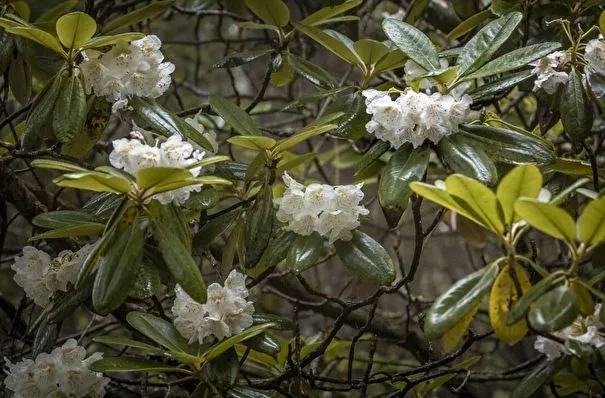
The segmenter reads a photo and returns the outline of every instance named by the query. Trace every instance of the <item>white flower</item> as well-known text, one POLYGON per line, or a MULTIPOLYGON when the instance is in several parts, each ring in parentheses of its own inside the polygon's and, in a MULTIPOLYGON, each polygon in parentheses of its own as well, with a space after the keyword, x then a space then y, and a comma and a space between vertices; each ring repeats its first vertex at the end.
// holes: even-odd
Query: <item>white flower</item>
POLYGON ((605 75, 605 43, 602 36, 600 36, 599 39, 593 39, 588 42, 585 49, 584 58, 588 64, 589 67, 596 72, 602 75, 605 75))
POLYGON ((79 67, 85 80, 87 93, 93 92, 98 96, 104 96, 108 101, 113 103, 112 110, 116 111, 127 108, 129 97, 134 96, 156 98, 162 95, 169 88, 171 81, 170 74, 175 70, 174 64, 167 62, 162 62, 164 57, 160 50, 161 42, 157 36, 150 35, 129 44, 123 41, 118 42, 111 50, 103 54, 97 51, 89 50, 84 53, 84 58, 79 67))
POLYGON ((372 119, 366 124, 366 129, 380 139, 389 142, 395 150, 408 142, 417 147, 423 144, 426 139, 438 144, 442 137, 458 131, 458 125, 467 119, 470 111, 471 98, 467 94, 460 97, 435 93, 430 96, 422 92, 418 93, 408 87, 394 102, 387 93, 374 90, 366 90, 361 93, 366 99, 366 112, 372 115, 372 119))
POLYGON ((50 354, 44 353, 38 355, 35 360, 27 359, 14 364, 5 358, 8 369, 5 371, 7 376, 4 382, 7 388, 14 392, 14 398, 79 397, 102 397, 105 393, 105 385, 109 382, 109 378, 102 377, 102 373, 97 373, 89 370, 88 365, 102 358, 102 354, 97 352, 86 358, 86 350, 77 344, 76 340, 70 339, 61 347, 55 348, 50 354))
POLYGON ((564 51, 557 51, 542 58, 536 62, 531 64, 534 67, 531 72, 537 77, 534 83, 534 92, 541 88, 547 93, 552 95, 556 92, 559 85, 567 83, 569 77, 568 73, 563 70, 565 66, 570 60, 569 55, 564 51))
POLYGON ((307 236, 315 232, 327 238, 331 244, 337 240, 348 240, 352 238, 351 231, 360 225, 359 216, 370 213, 366 208, 359 205, 364 196, 361 188, 363 184, 351 185, 333 186, 322 184, 311 184, 307 187, 297 182, 285 172, 283 179, 287 188, 282 197, 274 199, 274 204, 279 207, 276 215, 279 221, 287 224, 284 228, 300 235, 307 236))
POLYGON ((553 340, 542 336, 538 336, 533 347, 538 351, 544 353, 548 359, 553 359, 563 355, 571 355, 572 353, 568 347, 569 342, 574 342, 599 348, 605 345, 605 338, 598 331, 603 325, 599 319, 599 313, 602 304, 597 304, 593 315, 585 317, 580 316, 575 320, 573 324, 559 331, 554 332, 553 335, 565 341, 565 345, 553 340))
POLYGON ((15 256, 15 262, 11 267, 15 272, 14 279, 17 284, 23 288, 27 296, 34 300, 35 304, 42 307, 46 306, 56 291, 68 291, 68 284, 74 284, 77 278, 78 272, 87 255, 92 250, 92 245, 85 245, 78 252, 64 251, 60 253, 58 257, 52 260, 48 254, 31 246, 27 246, 23 248, 23 256, 15 256))
MULTIPOLYGON (((162 143, 158 147, 144 144, 138 139, 119 139, 113 141, 114 150, 109 155, 110 164, 114 167, 122 169, 130 174, 135 175, 142 169, 153 167, 164 167, 185 168, 201 160, 205 153, 186 141, 179 135, 175 134, 162 143)), ((189 197, 191 192, 201 190, 202 184, 196 184, 157 194, 152 197, 164 204, 172 203, 183 204, 189 197)), ((188 170, 194 178, 201 174, 201 167, 194 167, 188 170)), ((130 136, 142 137, 141 132, 133 131, 130 136)))
POLYGON ((237 334, 253 325, 252 315, 254 311, 253 303, 246 300, 248 293, 245 283, 245 276, 234 270, 229 275, 225 282, 224 287, 216 283, 211 284, 207 290, 208 297, 206 304, 197 303, 179 286, 175 287, 176 297, 172 309, 172 313, 175 317, 174 324, 179 333, 188 339, 189 343, 197 341, 201 344, 213 337, 219 341, 227 337, 237 334))

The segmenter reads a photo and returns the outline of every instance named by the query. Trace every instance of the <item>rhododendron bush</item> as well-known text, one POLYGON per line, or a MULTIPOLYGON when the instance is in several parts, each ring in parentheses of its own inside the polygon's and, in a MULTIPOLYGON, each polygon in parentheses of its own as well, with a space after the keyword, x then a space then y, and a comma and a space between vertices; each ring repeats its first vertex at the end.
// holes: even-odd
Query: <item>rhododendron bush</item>
POLYGON ((106 0, 0 1, 0 397, 295 397, 604 396, 605 390, 605 0, 106 0))

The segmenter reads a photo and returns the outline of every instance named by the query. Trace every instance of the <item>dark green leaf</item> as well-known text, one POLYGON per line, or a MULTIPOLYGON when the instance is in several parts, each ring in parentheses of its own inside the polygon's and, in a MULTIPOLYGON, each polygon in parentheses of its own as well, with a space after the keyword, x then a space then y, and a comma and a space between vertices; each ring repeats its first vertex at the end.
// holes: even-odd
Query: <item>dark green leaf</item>
POLYGON ((241 108, 220 96, 213 94, 209 96, 209 103, 212 108, 220 117, 224 119, 226 123, 232 127, 235 131, 244 136, 262 136, 263 134, 256 124, 256 122, 241 108))
POLYGON ((366 134, 365 124, 371 119, 370 115, 366 113, 366 108, 364 98, 360 95, 354 93, 344 96, 340 96, 336 101, 329 106, 327 112, 331 113, 338 112, 344 113, 341 117, 333 121, 338 127, 332 130, 330 134, 340 138, 344 138, 355 141, 366 134))
POLYGON ((256 389, 250 387, 244 386, 236 386, 231 389, 226 393, 229 398, 272 398, 272 395, 267 392, 267 391, 256 389))
POLYGON ((49 322, 47 317, 45 315, 37 328, 32 347, 32 355, 35 357, 42 353, 51 351, 55 345, 61 326, 61 322, 53 323, 49 322))
POLYGON ((44 239, 61 238, 81 236, 87 236, 100 234, 105 230, 105 225, 101 223, 92 222, 94 223, 84 223, 77 225, 65 227, 57 228, 52 230, 37 234, 33 235, 29 240, 37 240, 44 239))
POLYGON ((229 349, 235 345, 262 333, 267 329, 276 326, 272 323, 265 324, 255 325, 247 329, 241 333, 230 337, 222 341, 215 345, 210 349, 202 355, 204 361, 209 361, 216 358, 229 349))
POLYGON ((105 315, 119 307, 126 299, 135 281, 141 263, 144 239, 144 232, 141 218, 136 214, 130 214, 136 210, 132 208, 126 212, 117 229, 115 235, 104 254, 99 266, 95 279, 92 296, 94 309, 100 314, 105 315))
POLYGON ((473 178, 490 185, 494 185, 497 181, 497 170, 494 163, 481 147, 472 141, 464 139, 462 135, 457 134, 451 136, 445 137, 439 142, 438 146, 439 152, 445 162, 451 168, 457 173, 473 178))
POLYGON ((583 86, 582 79, 582 75, 574 68, 569 75, 569 79, 561 95, 559 105, 559 110, 561 117, 561 121, 566 132, 574 143, 581 142, 590 134, 594 117, 591 102, 583 86))
POLYGON ((32 150, 38 148, 42 143, 42 132, 46 123, 50 120, 50 117, 59 93, 62 81, 61 77, 56 77, 51 79, 38 95, 34 101, 25 121, 25 128, 23 133, 22 142, 23 148, 27 150, 32 150))
POLYGON ((526 375, 515 387, 509 398, 525 398, 533 396, 533 395, 551 380, 554 375, 563 363, 565 357, 561 357, 552 361, 544 360, 534 367, 531 372, 526 375))
POLYGON ((252 277, 257 277, 271 269, 277 265, 285 259, 292 244, 297 235, 294 233, 281 228, 274 228, 273 234, 267 246, 267 247, 258 263, 255 267, 246 271, 246 273, 252 277))
POLYGON ((401 21, 386 18, 383 22, 382 26, 385 33, 390 40, 405 54, 411 59, 428 71, 440 70, 441 68, 435 47, 428 37, 422 32, 413 26, 401 21))
POLYGON ((593 97, 601 109, 601 110, 605 110, 605 76, 594 72, 589 69, 591 68, 585 68, 584 74, 585 74, 587 81, 587 85, 593 97))
POLYGON ((68 317, 73 315, 75 311, 79 306, 87 301, 91 296, 93 284, 92 278, 81 286, 63 294, 53 301, 50 307, 46 307, 47 315, 47 319, 49 323, 57 323, 68 317))
POLYGON ((355 52, 339 39, 330 34, 315 27, 296 22, 292 22, 292 25, 298 30, 311 38, 342 59, 349 63, 354 65, 360 63, 361 61, 355 52))
POLYGON ((263 333, 253 337, 243 342, 244 345, 256 351, 271 355, 276 355, 280 350, 280 345, 278 341, 277 341, 267 333, 263 333))
POLYGON ((220 202, 220 198, 218 192, 212 188, 205 188, 198 192, 192 192, 189 198, 183 205, 186 209, 197 210, 197 211, 206 210, 213 207, 220 202))
MULTIPOLYGON (((24 60, 22 56, 18 55, 10 61, 8 77, 8 83, 12 94, 19 103, 25 105, 30 99, 32 92, 32 83, 31 68, 29 64, 24 60)), ((12 57, 11 53, 8 57, 12 57)))
POLYGON ((242 213, 242 209, 235 209, 217 216, 210 216, 213 218, 201 225, 200 229, 193 239, 193 248, 198 253, 205 251, 216 238, 230 227, 239 218, 242 213))
POLYGON ((495 52, 504 44, 514 31, 523 18, 523 14, 519 12, 512 12, 500 18, 489 23, 467 42, 463 48, 457 60, 458 72, 458 76, 464 76, 475 71, 488 61, 495 52))
POLYGON ((52 229, 66 227, 81 224, 88 224, 97 221, 93 216, 88 213, 79 211, 63 210, 58 210, 45 213, 41 213, 32 219, 33 224, 40 227, 52 229))
POLYGON ((268 180, 267 180, 259 192, 252 207, 250 207, 246 213, 245 224, 244 249, 244 267, 250 268, 257 264, 261 258, 271 238, 273 226, 273 198, 272 187, 268 180))
POLYGON ((333 18, 351 9, 356 7, 362 3, 362 0, 346 0, 337 6, 330 2, 330 6, 321 9, 309 15, 300 22, 304 24, 312 26, 322 22, 323 21, 333 18))
POLYGON ((168 9, 174 2, 174 0, 158 0, 146 5, 138 8, 126 14, 120 16, 106 24, 101 28, 101 33, 107 33, 129 25, 133 25, 139 22, 152 18, 168 9))
POLYGON ((483 149, 493 160, 511 164, 534 163, 541 165, 550 163, 554 161, 556 157, 553 148, 549 142, 535 135, 521 133, 517 131, 502 128, 480 125, 463 124, 461 127, 461 133, 479 143, 483 149))
POLYGON ((56 138, 63 143, 70 143, 76 135, 83 133, 82 129, 86 120, 87 107, 86 96, 82 82, 80 78, 74 74, 64 79, 54 108, 52 125, 56 138))
POLYGON ((334 243, 338 254, 348 268, 356 274, 362 281, 374 284, 382 285, 386 285, 392 282, 395 277, 395 269, 391 258, 387 251, 377 242, 372 238, 364 233, 353 229, 352 233, 353 237, 350 241, 345 241, 339 240, 334 243))
POLYGON ((321 256, 323 250, 324 240, 320 235, 315 232, 308 236, 297 235, 289 250, 286 262, 289 268, 295 272, 302 272, 315 264, 321 256))
POLYGON ((89 367, 89 369, 95 372, 113 373, 120 372, 176 372, 180 373, 191 374, 189 370, 168 365, 163 363, 136 357, 120 356, 122 357, 107 357, 92 363, 89 367))
POLYGON ((553 286, 561 280, 561 274, 557 273, 553 273, 544 278, 539 282, 531 287, 531 289, 526 293, 516 302, 513 305, 507 319, 508 325, 513 324, 520 320, 527 312, 531 304, 535 301, 553 286))
POLYGON ((373 164, 385 153, 390 149, 390 143, 380 140, 376 140, 368 150, 364 154, 356 165, 355 168, 355 175, 361 174, 365 170, 367 169, 373 164))
POLYGON ((282 27, 288 24, 290 17, 290 13, 287 5, 281 0, 244 0, 249 9, 257 16, 267 24, 282 27))
POLYGON ((508 90, 510 90, 515 86, 525 81, 534 76, 530 71, 523 71, 504 76, 498 79, 482 85, 468 92, 474 102, 477 102, 484 99, 488 99, 500 95, 508 90))
POLYGON ((142 264, 136 276, 135 282, 129 295, 131 297, 138 300, 144 300, 153 296, 159 291, 161 284, 159 272, 154 267, 144 264, 142 264))
POLYGON ((326 89, 331 89, 337 86, 337 80, 328 72, 324 69, 317 65, 293 54, 289 55, 290 64, 299 75, 311 83, 319 87, 326 89))
POLYGON ((128 313, 126 318, 129 324, 135 329, 156 343, 159 344, 167 349, 175 352, 186 353, 190 353, 190 348, 187 342, 170 322, 151 314, 135 311, 128 313))
POLYGON ((487 293, 490 289, 498 273, 498 265, 495 263, 494 263, 470 274, 454 283, 448 290, 437 298, 425 318, 424 330, 426 335, 429 339, 436 339, 441 337, 446 332, 457 324, 487 293))
POLYGON ((98 336, 93 338, 93 341, 98 343, 110 345, 116 345, 129 347, 136 348, 146 353, 154 355, 163 355, 164 350, 154 346, 138 341, 126 338, 111 336, 98 336))
POLYGON ((235 382, 239 373, 239 359, 237 353, 234 348, 230 348, 218 357, 208 362, 205 368, 205 372, 206 380, 210 381, 213 384, 224 390, 228 389, 235 384, 235 382))
POLYGON ((411 182, 420 180, 426 171, 428 164, 430 152, 430 148, 426 147, 421 147, 414 150, 410 144, 401 147, 392 155, 384 169, 380 179, 378 191, 380 204, 384 208, 398 208, 402 210, 407 206, 411 192, 409 185, 411 182))
POLYGON ((267 49, 263 50, 253 51, 242 53, 235 53, 228 56, 220 60, 212 66, 214 68, 231 68, 240 66, 251 62, 261 58, 273 52, 273 49, 267 49))
POLYGON ((531 326, 537 331, 545 333, 560 330, 570 325, 577 317, 579 313, 577 298, 571 289, 564 284, 562 284, 543 295, 530 307, 528 318, 531 326))

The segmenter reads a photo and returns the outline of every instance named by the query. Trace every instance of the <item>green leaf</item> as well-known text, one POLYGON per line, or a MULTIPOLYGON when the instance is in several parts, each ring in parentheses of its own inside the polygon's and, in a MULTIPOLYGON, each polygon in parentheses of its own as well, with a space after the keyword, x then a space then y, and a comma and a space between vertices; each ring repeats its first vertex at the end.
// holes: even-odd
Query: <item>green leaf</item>
POLYGON ((33 224, 39 227, 52 229, 66 227, 89 224, 97 221, 96 218, 88 213, 80 211, 62 210, 58 210, 39 214, 31 220, 33 224))
POLYGON ((287 5, 281 0, 245 0, 246 6, 257 16, 267 24, 282 27, 288 24, 290 17, 290 12, 287 5))
POLYGON ((559 370, 565 359, 565 357, 563 356, 553 360, 544 360, 534 367, 531 372, 526 375, 515 387, 509 398, 525 398, 533 396, 537 392, 545 385, 550 382, 555 373, 559 370))
POLYGON ((367 39, 363 39, 356 41, 353 45, 355 51, 359 56, 362 61, 367 65, 372 66, 378 63, 387 56, 389 52, 389 48, 380 42, 375 40, 367 39))
POLYGON ((241 209, 235 209, 211 218, 209 221, 200 226, 200 228, 193 240, 193 248, 198 253, 203 253, 217 237, 227 230, 240 216, 242 212, 241 209))
POLYGON ((98 235, 102 233, 105 228, 105 225, 101 223, 92 222, 90 223, 84 223, 77 225, 57 228, 52 230, 37 234, 33 235, 29 240, 36 240, 58 238, 65 238, 70 237, 83 236, 98 235))
POLYGON ((122 15, 106 24, 101 28, 101 33, 107 33, 127 26, 136 24, 138 22, 153 18, 155 16, 163 12, 173 5, 174 0, 157 0, 159 1, 154 1, 149 4, 136 9, 129 13, 122 15))
POLYGON ((438 147, 439 153, 447 165, 457 173, 473 178, 491 186, 497 182, 497 170, 494 163, 481 147, 469 140, 465 140, 463 136, 457 134, 445 137, 439 142, 438 147))
POLYGON ((531 304, 541 296, 554 285, 561 280, 561 273, 552 273, 533 286, 513 305, 507 319, 508 325, 518 322, 527 312, 531 304))
POLYGON ((527 80, 534 76, 530 71, 522 71, 513 74, 507 75, 480 86, 467 92, 471 97, 474 102, 494 97, 494 98, 511 89, 518 84, 527 80))
POLYGON ((56 29, 57 35, 63 46, 69 49, 78 48, 90 39, 95 33, 97 29, 97 25, 94 19, 88 15, 82 12, 72 12, 59 18, 56 23, 56 29))
POLYGON ((267 180, 257 195, 253 205, 246 212, 245 224, 244 247, 244 266, 249 269, 258 263, 269 243, 272 234, 274 213, 273 206, 273 194, 271 185, 267 180))
POLYGON ((86 121, 87 109, 86 95, 80 78, 74 74, 64 79, 53 111, 53 118, 52 122, 54 133, 58 140, 64 143, 71 143, 75 136, 83 133, 83 128, 86 121))
POLYGON ((35 21, 37 24, 40 23, 50 22, 54 23, 57 19, 77 6, 80 0, 68 0, 60 3, 44 11, 35 21))
POLYGON ((279 342, 274 339, 269 333, 264 333, 253 337, 243 342, 244 345, 256 351, 267 354, 271 355, 275 355, 280 352, 281 348, 279 342))
POLYGON ((226 57, 220 60, 213 65, 213 68, 231 68, 240 66, 254 61, 274 52, 274 49, 265 49, 263 50, 253 51, 241 53, 237 52, 226 57))
POLYGON ((315 27, 296 22, 292 22, 292 25, 299 31, 308 36, 323 46, 331 52, 347 62, 354 65, 361 62, 356 53, 340 40, 321 30, 315 27))
POLYGON ((274 228, 271 238, 261 258, 256 265, 252 268, 245 270, 247 275, 254 278, 257 278, 272 269, 286 259, 290 248, 297 236, 297 234, 282 228, 274 228))
POLYGON ((32 91, 32 84, 31 67, 19 54, 14 58, 12 58, 12 54, 9 55, 11 59, 8 74, 8 82, 11 92, 17 101, 21 104, 26 104, 30 99, 32 91))
MULTIPOLYGON (((35 99, 25 121, 25 127, 22 138, 22 147, 27 150, 32 150, 41 146, 42 142, 42 131, 44 131, 44 127, 51 117, 55 102, 58 98, 62 80, 59 75, 49 81, 35 99)), ((37 164, 44 164, 39 162, 37 164)))
POLYGON ((126 299, 135 280, 141 263, 144 239, 144 232, 141 219, 136 213, 136 209, 132 206, 122 219, 109 246, 100 262, 93 286, 92 299, 95 310, 99 314, 106 315, 120 306, 126 299))
POLYGON ((187 169, 168 167, 152 167, 150 168, 144 168, 137 172, 136 179, 136 184, 140 189, 145 190, 155 187, 155 186, 168 184, 184 180, 191 179, 192 175, 187 169))
POLYGON ((319 24, 324 21, 335 17, 349 10, 358 6, 362 3, 362 0, 345 0, 342 4, 325 7, 309 15, 300 22, 306 25, 313 26, 319 24))
POLYGON ((247 329, 241 333, 230 337, 226 339, 215 345, 210 349, 202 355, 203 361, 209 361, 217 357, 227 350, 235 345, 260 334, 266 330, 275 326, 275 323, 267 323, 253 326, 247 329))
POLYGON ((514 206, 516 201, 522 197, 533 198, 537 198, 543 183, 543 179, 539 169, 533 165, 521 165, 516 167, 503 177, 497 189, 497 197, 504 213, 504 220, 506 224, 510 224, 519 220, 519 216, 515 214, 514 206))
POLYGON ((129 42, 141 39, 146 36, 142 33, 136 32, 128 32, 115 35, 107 36, 98 36, 91 39, 85 42, 81 47, 83 50, 113 45, 117 44, 120 41, 124 41, 129 42))
POLYGON ((104 97, 97 97, 93 99, 86 117, 86 122, 82 133, 75 136, 70 144, 66 144, 61 147, 61 154, 81 159, 85 159, 102 136, 111 116, 111 107, 104 97))
POLYGON ((64 58, 67 58, 67 54, 64 50, 59 41, 56 37, 49 33, 45 31, 32 26, 25 26, 23 27, 18 27, 6 28, 7 32, 20 36, 37 43, 52 50, 60 55, 64 58))
POLYGON ((129 296, 137 300, 144 300, 152 297, 159 292, 161 285, 160 272, 152 266, 143 263, 139 269, 135 281, 134 285, 129 293, 129 296))
POLYGON ((504 229, 503 217, 495 194, 491 190, 481 183, 468 177, 456 174, 449 176, 446 180, 447 191, 458 205, 466 209, 469 213, 474 214, 476 218, 482 221, 481 223, 496 233, 502 233, 504 229))
POLYGON ((58 323, 68 317, 72 316, 78 307, 90 299, 93 285, 93 281, 90 279, 83 285, 77 288, 74 288, 68 292, 65 293, 54 299, 51 303, 45 310, 47 313, 47 319, 49 323, 58 323))
POLYGON ((366 170, 372 165, 385 153, 390 149, 390 143, 380 140, 376 140, 372 145, 363 155, 359 161, 355 166, 355 174, 356 176, 360 174, 365 170, 366 170))
POLYGON ((292 54, 289 55, 290 64, 296 72, 298 74, 306 80, 319 87, 326 89, 331 89, 337 87, 337 80, 327 71, 314 63, 310 62, 303 58, 292 54))
POLYGON ((85 172, 81 172, 64 174, 53 181, 58 187, 67 187, 77 189, 88 190, 102 192, 109 192, 127 194, 131 188, 130 181, 124 177, 120 177, 116 175, 112 175, 104 173, 91 171, 87 171, 85 172))
POLYGON ((405 22, 414 25, 417 21, 420 16, 421 17, 427 7, 432 0, 415 0, 411 3, 411 7, 408 10, 405 17, 405 22))
POLYGON ((404 66, 404 65, 407 60, 407 57, 399 48, 389 41, 384 42, 384 44, 388 46, 389 52, 386 57, 385 57, 377 63, 374 69, 375 73, 380 73, 404 66))
POLYGON ((553 162, 556 158, 552 145, 547 141, 537 136, 507 129, 475 124, 460 124, 461 133, 481 144, 484 150, 493 160, 510 164, 535 163, 539 165, 547 164, 553 162))
POLYGON ((189 370, 168 365, 163 363, 136 357, 121 356, 119 357, 109 357, 101 359, 90 364, 89 369, 95 372, 111 373, 122 372, 173 372, 191 374, 189 370))
POLYGON ((409 145, 404 145, 395 152, 391 157, 383 170, 380 180, 378 190, 380 205, 384 208, 397 208, 401 210, 405 209, 407 205, 412 192, 409 183, 421 180, 428 166, 430 152, 430 148, 426 147, 422 147, 414 149, 409 145))
POLYGON ((580 142, 590 135, 593 122, 594 116, 590 99, 583 86, 582 80, 582 76, 576 69, 572 69, 567 82, 560 97, 559 108, 562 123, 565 131, 574 143, 580 142))
POLYGON ((337 253, 347 267, 357 275, 362 281, 379 285, 386 285, 391 283, 395 278, 395 269, 391 258, 387 251, 377 242, 371 237, 360 231, 352 230, 352 240, 348 241, 337 240, 334 244, 337 253))
POLYGON ((468 18, 464 20, 447 34, 448 41, 452 41, 457 39, 468 33, 474 29, 480 24, 484 21, 491 18, 493 14, 492 14, 491 10, 487 9, 486 10, 476 13, 473 12, 468 18))
POLYGON ((136 348, 146 353, 154 355, 163 355, 164 350, 148 344, 139 341, 126 338, 119 337, 106 335, 107 336, 98 336, 93 338, 93 341, 102 344, 124 346, 129 347, 136 348))
POLYGON ((578 303, 575 295, 569 287, 563 284, 543 295, 530 307, 528 319, 531 326, 536 330, 540 332, 546 333, 560 330, 570 325, 577 317, 579 313, 578 303))
POLYGON ((333 130, 338 126, 335 124, 324 124, 326 125, 312 126, 312 125, 293 135, 284 140, 280 141, 272 151, 277 154, 289 149, 302 142, 331 130, 333 130))
POLYGON ((463 48, 457 60, 458 70, 458 75, 461 77, 473 72, 487 62, 491 57, 507 40, 515 30, 523 18, 523 14, 519 12, 511 12, 500 18, 489 23, 467 42, 463 48))
POLYGON ((256 122, 241 108, 220 96, 212 94, 209 97, 209 103, 213 110, 229 125, 240 134, 244 136, 262 136, 263 134, 256 124, 256 122))
POLYGON ((156 132, 165 137, 170 137, 176 134, 193 142, 210 151, 214 151, 212 145, 203 137, 202 133, 186 122, 181 118, 152 101, 143 99, 136 96, 130 99, 129 104, 138 115, 143 122, 148 124, 156 132))
POLYGON ((279 28, 273 25, 265 24, 250 22, 240 22, 236 25, 242 29, 261 30, 271 30, 279 34, 280 30, 279 28))
POLYGON ((419 65, 428 71, 433 71, 440 70, 441 67, 435 46, 425 34, 413 26, 403 22, 393 19, 385 19, 382 24, 383 29, 388 38, 405 54, 419 65))
POLYGON ((48 322, 48 318, 43 316, 41 321, 36 332, 34 340, 32 347, 32 354, 35 357, 44 352, 49 352, 55 347, 57 338, 59 334, 61 327, 61 323, 54 323, 48 322))
POLYGON ((262 151, 270 149, 274 147, 277 142, 273 138, 262 136, 250 136, 246 135, 244 136, 236 136, 228 138, 227 141, 231 144, 245 148, 252 149, 258 151, 262 151))
POLYGON ((470 80, 502 73, 520 68, 526 66, 531 62, 550 54, 562 46, 556 42, 546 42, 532 45, 514 50, 489 62, 474 72, 465 76, 463 80, 470 80))
POLYGON ((205 375, 205 379, 210 381, 215 386, 225 390, 230 389, 235 383, 239 374, 240 368, 240 362, 236 350, 232 347, 226 351, 217 358, 208 362, 208 363, 204 369, 205 375))
POLYGON ((166 320, 151 314, 135 311, 127 313, 126 319, 129 324, 135 329, 156 343, 172 351, 182 353, 190 353, 190 348, 185 339, 170 322, 166 320))
POLYGON ((314 265, 320 258, 323 250, 324 240, 320 235, 315 232, 308 236, 297 235, 292 244, 287 256, 286 263, 290 269, 297 273, 304 271, 314 265))
POLYGON ((198 302, 202 303, 206 301, 206 285, 199 268, 198 265, 192 257, 190 248, 188 248, 190 241, 185 241, 181 240, 174 227, 167 227, 176 221, 171 216, 164 213, 163 206, 160 205, 161 212, 152 214, 150 218, 153 234, 167 267, 177 283, 179 283, 188 295, 198 302))
POLYGON ((576 230, 575 223, 571 215, 563 209, 555 205, 547 203, 542 203, 535 199, 525 198, 521 198, 514 204, 514 209, 517 214, 529 224, 536 229, 557 239, 564 240, 568 242, 574 242, 576 235, 576 230))
POLYGON ((198 192, 191 192, 189 199, 183 204, 185 208, 198 211, 205 210, 212 208, 219 203, 220 197, 218 193, 215 189, 211 188, 205 188, 198 192))
POLYGON ((474 212, 470 212, 465 208, 460 206, 450 195, 446 190, 429 184, 418 182, 414 182, 409 185, 415 193, 428 199, 440 205, 441 206, 454 211, 480 225, 484 224, 480 221, 478 217, 474 212))
POLYGON ((426 336, 430 339, 437 339, 443 336, 447 331, 453 327, 470 311, 477 305, 490 289, 498 273, 498 265, 495 263, 492 264, 470 274, 457 281, 444 293, 437 298, 426 315, 424 329, 426 336))
POLYGON ((578 238, 588 246, 594 245, 605 242, 605 196, 603 196, 590 202, 584 209, 578 220, 578 238))
POLYGON ((347 95, 339 96, 328 108, 328 112, 343 112, 342 116, 332 122, 338 126, 329 133, 334 136, 355 141, 367 134, 365 126, 367 122, 371 119, 371 115, 367 114, 364 98, 361 95, 354 93, 347 95))

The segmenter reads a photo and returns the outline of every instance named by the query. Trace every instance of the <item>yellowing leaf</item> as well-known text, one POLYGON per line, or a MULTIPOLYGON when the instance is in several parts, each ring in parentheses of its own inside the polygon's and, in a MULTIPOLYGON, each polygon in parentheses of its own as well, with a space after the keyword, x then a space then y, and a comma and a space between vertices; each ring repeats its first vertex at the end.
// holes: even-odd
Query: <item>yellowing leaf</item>
POLYGON ((534 228, 557 239, 573 242, 576 235, 576 228, 575 223, 570 214, 563 209, 555 205, 547 203, 543 203, 533 199, 522 198, 517 201, 514 206, 515 211, 534 228))
POLYGON ((503 210, 506 224, 509 224, 519 220, 519 217, 515 215, 514 208, 514 204, 518 198, 523 197, 536 198, 540 191, 543 181, 542 176, 539 170, 536 166, 530 164, 522 165, 516 167, 503 177, 497 189, 497 197, 503 210))
POLYGON ((455 348, 466 333, 472 321, 480 306, 480 302, 478 302, 474 308, 469 312, 454 326, 443 335, 442 340, 442 348, 445 353, 451 352, 455 348))
POLYGON ((510 325, 507 324, 507 318, 512 306, 520 297, 515 282, 511 273, 514 271, 522 294, 529 290, 531 286, 528 276, 523 267, 515 263, 512 268, 507 264, 501 271, 493 285, 491 291, 489 303, 489 312, 490 322, 497 337, 502 341, 508 344, 514 344, 523 338, 528 331, 527 322, 524 318, 510 325))
POLYGON ((580 240, 588 245, 598 244, 605 242, 605 196, 590 202, 584 209, 578 220, 578 236, 580 240))

